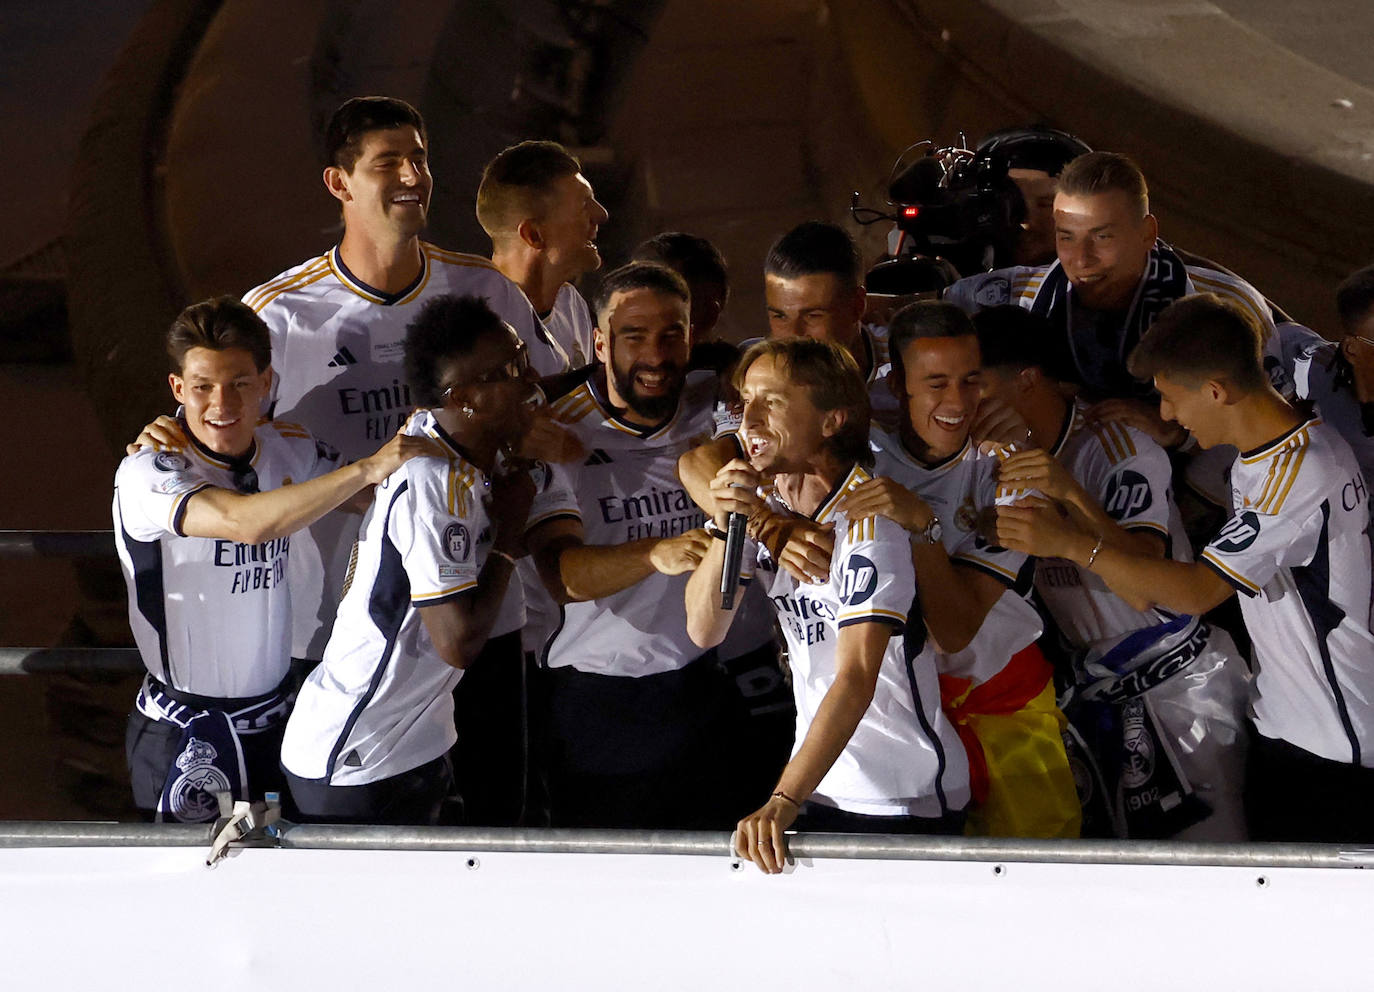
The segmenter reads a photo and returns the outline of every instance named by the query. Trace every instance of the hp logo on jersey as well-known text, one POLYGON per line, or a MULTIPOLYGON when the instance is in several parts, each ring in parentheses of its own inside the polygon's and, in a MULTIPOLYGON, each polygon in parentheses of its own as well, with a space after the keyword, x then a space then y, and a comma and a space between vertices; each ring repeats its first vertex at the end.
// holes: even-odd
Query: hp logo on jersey
POLYGON ((1257 514, 1252 511, 1244 511, 1226 523, 1212 544, 1215 548, 1225 553, 1236 553, 1244 550, 1252 545, 1260 534, 1260 525, 1257 514))
POLYGON ((842 577, 843 586, 842 595, 842 602, 847 606, 859 605, 871 598, 877 587, 877 571, 874 563, 863 555, 853 553, 844 566, 842 577))
POLYGON ((452 561, 461 562, 467 559, 471 550, 471 537, 467 528, 462 523, 453 523, 446 528, 443 535, 443 544, 445 553, 452 561))
POLYGON ((1111 518, 1119 521, 1136 515, 1148 509, 1152 504, 1151 488, 1147 479, 1139 473, 1129 470, 1122 470, 1109 479, 1104 509, 1111 518))

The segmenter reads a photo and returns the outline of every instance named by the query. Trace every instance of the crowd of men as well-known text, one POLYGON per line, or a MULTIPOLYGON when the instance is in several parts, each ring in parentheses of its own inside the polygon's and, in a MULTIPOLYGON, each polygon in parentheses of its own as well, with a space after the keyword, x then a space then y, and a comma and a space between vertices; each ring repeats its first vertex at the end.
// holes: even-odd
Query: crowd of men
POLYGON ((160 819, 213 820, 217 794, 280 795, 289 817, 318 822, 736 829, 736 848, 769 872, 782 870, 786 829, 1011 836, 1370 841, 1374 833, 1374 685, 1367 466, 1374 449, 1374 271, 1359 271, 1341 287, 1338 341, 1293 323, 1242 278, 1161 240, 1142 174, 1126 156, 1081 149, 1013 164, 1028 210, 1015 261, 870 318, 859 251, 843 228, 814 220, 779 235, 762 266, 768 318, 742 348, 715 336, 730 284, 724 260, 707 240, 674 231, 652 238, 603 278, 590 307, 573 283, 603 265, 595 238, 608 217, 575 157, 554 142, 520 142, 485 167, 475 211, 493 246, 489 260, 421 241, 432 190, 422 117, 402 100, 371 96, 345 102, 328 124, 324 181, 345 222, 338 245, 246 293, 188 306, 166 338, 177 414, 149 424, 116 475, 114 514, 133 630, 148 671, 130 718, 127 748, 137 806, 160 819))

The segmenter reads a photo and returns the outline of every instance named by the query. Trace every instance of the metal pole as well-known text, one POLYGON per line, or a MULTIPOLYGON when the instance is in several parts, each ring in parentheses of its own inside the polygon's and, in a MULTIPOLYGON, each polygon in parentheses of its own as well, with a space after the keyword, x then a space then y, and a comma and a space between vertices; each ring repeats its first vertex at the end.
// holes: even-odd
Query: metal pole
POLYGON ((96 822, 0 821, 0 848, 107 847, 208 847, 213 839, 212 824, 130 824, 96 822))
POLYGON ((116 553, 112 530, 53 531, 0 530, 0 558, 75 557, 112 557, 116 553))
POLYGON ((143 671, 143 664, 136 648, 70 648, 64 647, 52 648, 20 647, 16 648, 0 648, 0 675, 101 672, 134 674, 143 671))

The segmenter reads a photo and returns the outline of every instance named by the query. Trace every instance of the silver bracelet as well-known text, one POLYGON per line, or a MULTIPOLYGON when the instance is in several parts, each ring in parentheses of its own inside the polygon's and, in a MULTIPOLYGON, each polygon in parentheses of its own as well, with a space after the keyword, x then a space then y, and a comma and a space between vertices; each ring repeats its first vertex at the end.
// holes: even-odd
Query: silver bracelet
POLYGON ((1085 566, 1086 569, 1091 570, 1097 557, 1104 545, 1105 537, 1099 536, 1098 540, 1089 555, 1085 566))

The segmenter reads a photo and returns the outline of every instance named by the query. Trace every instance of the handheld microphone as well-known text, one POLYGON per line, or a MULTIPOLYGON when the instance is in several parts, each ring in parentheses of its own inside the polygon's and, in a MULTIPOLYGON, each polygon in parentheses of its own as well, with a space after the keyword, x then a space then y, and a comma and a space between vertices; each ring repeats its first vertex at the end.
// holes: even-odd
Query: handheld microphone
POLYGON ((733 609, 740 578, 743 550, 746 538, 747 515, 737 512, 732 512, 728 515, 723 568, 721 575, 721 608, 725 610, 733 609))

